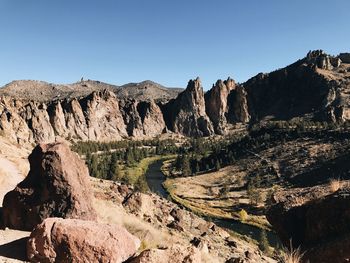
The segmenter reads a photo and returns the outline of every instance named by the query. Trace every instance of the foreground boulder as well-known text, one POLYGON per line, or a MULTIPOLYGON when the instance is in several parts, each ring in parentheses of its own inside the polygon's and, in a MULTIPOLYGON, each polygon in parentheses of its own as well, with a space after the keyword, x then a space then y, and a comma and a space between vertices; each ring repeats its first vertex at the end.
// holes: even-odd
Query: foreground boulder
POLYGON ((16 186, 16 188, 5 195, 3 203, 3 216, 4 226, 11 228, 31 231, 38 224, 48 217, 77 218, 89 220, 96 220, 96 213, 92 205, 92 189, 90 185, 88 169, 82 160, 63 143, 55 143, 53 144, 41 144, 35 147, 29 158, 30 166, 30 171, 26 178, 16 186))
POLYGON ((304 259, 311 262, 326 263, 348 262, 350 258, 350 187, 344 187, 334 192, 329 185, 300 189, 295 189, 275 194, 273 198, 275 202, 268 211, 267 218, 277 232, 283 244, 289 248, 290 241, 295 248, 299 247, 305 252, 304 259))
POLYGON ((31 234, 27 244, 27 253, 28 259, 32 262, 50 263, 53 262, 73 262, 77 263, 82 262, 111 262, 116 263, 123 262, 135 254, 140 245, 140 240, 131 234, 125 228, 115 225, 110 225, 93 222, 74 219, 48 218, 35 228, 31 234))

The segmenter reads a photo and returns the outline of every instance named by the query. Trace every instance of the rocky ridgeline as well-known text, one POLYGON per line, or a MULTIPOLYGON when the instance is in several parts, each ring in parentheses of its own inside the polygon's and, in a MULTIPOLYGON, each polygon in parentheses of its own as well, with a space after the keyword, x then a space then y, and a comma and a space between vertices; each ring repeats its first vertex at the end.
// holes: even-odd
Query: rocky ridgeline
MULTIPOLYGON (((79 98, 67 98, 63 100, 56 100, 47 102, 29 101, 21 99, 16 99, 10 96, 1 96, 0 101, 0 127, 4 136, 17 143, 40 142, 47 142, 54 141, 56 136, 67 139, 84 140, 118 140, 129 137, 146 138, 155 137, 166 132, 172 132, 187 136, 209 136, 214 134, 214 130, 222 130, 215 127, 223 124, 211 121, 216 118, 212 115, 210 119, 207 114, 215 110, 216 104, 210 104, 211 96, 205 98, 199 78, 189 81, 187 88, 175 98, 166 103, 157 103, 151 99, 143 101, 132 99, 118 99, 114 92, 106 90, 95 91, 89 95, 79 98)), ((232 103, 227 103, 227 96, 215 95, 223 106, 219 106, 220 115, 232 112, 233 116, 227 119, 246 122, 250 117, 239 118, 248 115, 245 106, 239 106, 229 107, 232 103)), ((234 90, 236 94, 234 101, 247 103, 244 99, 244 92, 234 90)))
POLYGON ((86 91, 76 83, 77 90, 72 86, 60 88, 65 95, 61 96, 56 87, 41 84, 29 90, 39 89, 50 101, 39 96, 36 100, 34 95, 20 96, 22 87, 25 94, 27 82, 12 84, 0 92, 0 131, 15 143, 53 141, 57 135, 66 139, 85 140, 117 140, 130 137, 147 138, 170 132, 187 136, 207 136, 227 133, 231 124, 258 122, 265 119, 286 120, 298 117, 324 121, 344 121, 350 119, 350 72, 349 53, 343 53, 336 57, 330 56, 319 50, 309 52, 306 57, 282 69, 266 74, 259 74, 241 85, 237 84, 230 78, 225 81, 218 80, 205 95, 199 78, 189 81, 187 88, 174 98, 176 91, 170 94, 167 90, 149 83, 132 86, 132 92, 128 93, 126 89, 121 89, 122 97, 116 96, 116 88, 100 82, 92 83, 88 82, 86 91), (89 96, 86 93, 96 88, 89 96), (164 95, 160 101, 159 93, 164 95), (147 87, 151 84, 153 89, 147 87))
POLYGON ((267 74, 261 73, 245 82, 243 85, 247 94, 248 111, 253 122, 261 120, 267 117, 279 120, 288 120, 295 117, 305 117, 321 121, 344 121, 350 119, 350 113, 349 109, 350 101, 349 93, 350 89, 350 65, 347 59, 350 53, 343 53, 336 57, 330 56, 319 50, 308 52, 306 57, 286 67, 267 74))

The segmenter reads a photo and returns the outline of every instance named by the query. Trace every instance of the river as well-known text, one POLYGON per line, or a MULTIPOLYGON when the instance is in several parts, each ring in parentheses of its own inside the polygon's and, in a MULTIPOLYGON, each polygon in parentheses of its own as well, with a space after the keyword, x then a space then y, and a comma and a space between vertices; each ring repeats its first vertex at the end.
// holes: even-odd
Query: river
MULTIPOLYGON (((222 219, 206 217, 205 219, 213 222, 219 226, 228 229, 241 235, 245 235, 252 239, 258 240, 260 239, 261 229, 257 227, 241 223, 240 221, 232 219, 222 219)), ((163 197, 168 199, 169 193, 163 188, 163 182, 167 179, 161 171, 161 168, 163 161, 160 160, 150 164, 148 169, 145 175, 146 177, 147 183, 151 191, 163 197)), ((275 233, 271 231, 267 231, 267 237, 269 241, 270 245, 275 247, 280 243, 275 233)))

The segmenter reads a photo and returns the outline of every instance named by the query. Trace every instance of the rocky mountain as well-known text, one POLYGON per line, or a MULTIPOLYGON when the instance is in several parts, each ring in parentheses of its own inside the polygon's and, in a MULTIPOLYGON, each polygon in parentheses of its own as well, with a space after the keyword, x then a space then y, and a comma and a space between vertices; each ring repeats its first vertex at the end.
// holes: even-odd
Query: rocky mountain
POLYGON ((110 84, 93 80, 83 80, 72 84, 55 84, 42 81, 24 80, 13 81, 0 89, 0 96, 9 96, 17 99, 32 100, 39 102, 48 102, 56 100, 80 98, 88 95, 95 91, 109 90, 113 92, 121 99, 126 99, 130 98, 144 101, 147 100, 166 101, 175 97, 184 89, 180 88, 168 88, 149 80, 138 83, 130 83, 120 86, 110 84))
POLYGON ((49 102, 57 100, 80 98, 88 95, 95 91, 104 90, 109 90, 113 91, 118 89, 118 86, 113 85, 105 83, 98 81, 87 80, 65 85, 61 84, 56 84, 48 83, 43 81, 23 80, 14 81, 6 85, 0 89, 0 96, 6 96, 17 99, 21 100, 41 102, 49 102))
POLYGON ((131 98, 143 101, 146 101, 152 99, 156 101, 162 101, 164 102, 177 97, 178 94, 184 90, 181 88, 168 88, 149 80, 138 83, 130 83, 123 85, 116 89, 115 93, 116 93, 117 97, 122 99, 131 98))
POLYGON ((226 81, 218 80, 209 91, 204 94, 200 79, 190 80, 185 90, 169 89, 150 81, 129 84, 119 87, 96 81, 83 81, 69 85, 57 85, 34 81, 19 81, 10 83, 0 90, 0 131, 14 142, 30 142, 53 141, 56 136, 79 140, 117 140, 128 137, 141 138, 150 138, 169 132, 189 136, 206 136, 228 133, 231 124, 244 124, 270 120, 288 120, 296 117, 324 121, 345 121, 350 119, 350 72, 349 53, 342 53, 337 57, 328 55, 320 50, 308 52, 306 57, 282 69, 266 74, 259 74, 242 84, 236 84, 230 77, 226 81))
POLYGON ((341 121, 348 120, 350 116, 349 114, 350 68, 349 60, 346 59, 348 55, 342 54, 336 57, 328 55, 320 50, 308 52, 306 57, 282 69, 266 74, 261 73, 247 81, 243 85, 247 93, 248 110, 253 121, 257 121, 267 118, 288 120, 294 117, 307 117, 319 120, 334 121, 340 120, 341 121))

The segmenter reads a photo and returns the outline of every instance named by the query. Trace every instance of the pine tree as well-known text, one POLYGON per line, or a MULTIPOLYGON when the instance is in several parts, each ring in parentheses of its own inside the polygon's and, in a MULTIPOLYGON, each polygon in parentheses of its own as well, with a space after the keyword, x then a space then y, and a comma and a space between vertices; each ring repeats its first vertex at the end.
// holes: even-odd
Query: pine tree
POLYGON ((94 177, 99 177, 98 164, 98 158, 96 154, 95 154, 91 156, 91 164, 90 175, 94 177))
POLYGON ((110 180, 115 180, 116 177, 115 174, 118 169, 118 163, 117 163, 118 161, 117 156, 116 154, 112 154, 107 175, 107 179, 110 180))
POLYGON ((125 161, 127 165, 128 166, 130 167, 134 162, 135 161, 133 151, 132 149, 128 148, 126 151, 125 157, 125 161))
POLYGON ((114 181, 119 181, 121 178, 120 179, 121 175, 120 169, 118 164, 116 164, 115 167, 114 173, 112 178, 110 179, 114 181))
POLYGON ((190 162, 189 159, 187 155, 184 155, 182 161, 182 172, 183 176, 187 176, 191 175, 192 171, 190 166, 190 162))
POLYGON ((197 160, 196 165, 195 173, 199 173, 200 171, 200 167, 198 162, 197 160))
POLYGON ((217 159, 215 163, 215 169, 216 171, 220 170, 221 167, 220 164, 219 160, 217 159))

